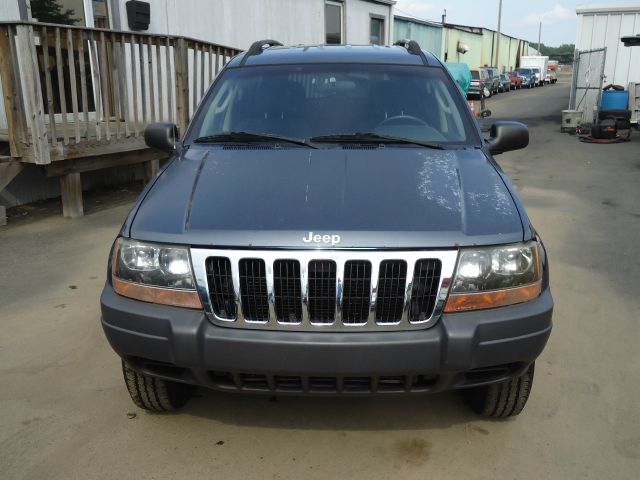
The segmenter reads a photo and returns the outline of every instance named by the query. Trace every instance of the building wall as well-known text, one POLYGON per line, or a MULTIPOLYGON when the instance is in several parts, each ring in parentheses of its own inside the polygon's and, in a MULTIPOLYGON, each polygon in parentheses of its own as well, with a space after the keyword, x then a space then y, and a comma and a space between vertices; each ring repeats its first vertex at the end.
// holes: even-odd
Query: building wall
POLYGON ((482 44, 483 36, 480 34, 473 33, 445 26, 443 30, 443 46, 445 53, 448 49, 447 61, 465 63, 471 68, 483 66, 482 59, 482 44), (463 54, 457 51, 457 47, 459 43, 463 43, 469 46, 469 51, 463 54))
MULTIPOLYGON (((287 45, 298 44, 316 44, 325 43, 324 0, 215 0, 154 0, 151 4, 151 23, 148 32, 190 37, 242 49, 248 48, 254 40, 269 38, 275 39, 287 45)), ((359 44, 368 44, 370 39, 370 14, 384 16, 387 44, 392 26, 389 21, 392 6, 363 0, 345 0, 344 5, 344 31, 346 43, 359 44)), ((120 29, 128 30, 125 0, 118 0, 120 29)))
POLYGON ((502 72, 511 70, 519 66, 519 57, 528 54, 528 42, 502 34, 498 37, 497 33, 489 29, 483 29, 483 65, 491 66, 495 66, 502 72), (497 46, 499 41, 500 45, 499 52, 497 46))
POLYGON ((427 50, 439 57, 442 58, 444 52, 443 47, 443 30, 442 25, 436 24, 428 24, 420 22, 415 22, 405 18, 396 16, 394 19, 394 41, 408 39, 417 41, 424 50, 427 50))
POLYGON ((21 19, 19 4, 19 0, 0 0, 0 21, 16 21, 21 19))
POLYGON ((518 67, 520 56, 528 54, 528 42, 502 34, 499 37, 496 31, 484 28, 447 25, 443 25, 436 22, 431 23, 400 16, 395 16, 394 21, 394 40, 405 38, 415 40, 425 49, 431 51, 444 60, 446 55, 447 61, 467 63, 472 68, 486 66, 498 66, 502 72, 518 67), (458 43, 464 43, 469 47, 469 51, 463 54, 457 51, 458 43), (497 52, 498 36, 500 39, 500 48, 497 52))
POLYGON ((612 83, 627 86, 629 82, 640 82, 640 47, 625 47, 619 39, 623 36, 640 34, 640 4, 632 7, 608 7, 596 8, 586 7, 577 9, 578 19, 578 25, 576 39, 576 50, 588 50, 606 47, 605 72, 605 84, 612 83))
MULTIPOLYGON (((384 44, 389 44, 393 34, 393 27, 391 7, 387 5, 374 3, 360 0, 347 0, 345 3, 345 9, 347 21, 346 30, 346 39, 347 43, 356 44, 370 44, 370 20, 372 14, 378 17, 384 17, 385 39, 384 44)), ((321 24, 322 36, 322 42, 324 42, 324 23, 321 24)), ((324 20, 324 13, 322 17, 324 20)))

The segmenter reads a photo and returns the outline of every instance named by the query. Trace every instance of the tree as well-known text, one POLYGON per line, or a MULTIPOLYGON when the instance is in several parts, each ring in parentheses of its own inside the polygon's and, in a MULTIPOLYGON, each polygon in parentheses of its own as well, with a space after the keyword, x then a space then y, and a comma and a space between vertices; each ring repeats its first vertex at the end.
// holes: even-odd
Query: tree
MULTIPOLYGON (((541 44, 540 49, 542 55, 548 56, 552 60, 557 60, 562 63, 567 63, 572 61, 574 56, 575 44, 563 44, 558 47, 551 47, 541 44)), ((535 43, 530 44, 535 46, 535 43)))
POLYGON ((71 9, 65 9, 55 0, 31 0, 31 13, 33 18, 42 23, 51 23, 73 25, 77 23, 78 19, 74 18, 75 10, 71 9))

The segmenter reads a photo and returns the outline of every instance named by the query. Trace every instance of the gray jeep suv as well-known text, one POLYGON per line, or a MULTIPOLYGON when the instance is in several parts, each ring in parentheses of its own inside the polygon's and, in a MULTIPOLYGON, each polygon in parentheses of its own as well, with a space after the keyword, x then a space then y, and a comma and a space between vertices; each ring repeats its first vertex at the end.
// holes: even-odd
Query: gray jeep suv
POLYGON ((328 46, 284 47, 273 41, 261 41, 230 61, 212 84, 183 136, 172 123, 153 124, 144 132, 148 145, 171 153, 170 160, 140 195, 112 247, 107 280, 101 299, 103 328, 110 344, 122 359, 125 383, 135 404, 150 411, 169 411, 184 405, 196 385, 229 392, 335 395, 414 394, 460 389, 473 409, 484 416, 505 417, 520 413, 531 391, 535 361, 547 342, 552 327, 552 303, 545 250, 510 182, 491 156, 528 145, 527 127, 517 122, 494 122, 489 139, 484 139, 459 89, 442 63, 411 40, 392 46, 328 46))

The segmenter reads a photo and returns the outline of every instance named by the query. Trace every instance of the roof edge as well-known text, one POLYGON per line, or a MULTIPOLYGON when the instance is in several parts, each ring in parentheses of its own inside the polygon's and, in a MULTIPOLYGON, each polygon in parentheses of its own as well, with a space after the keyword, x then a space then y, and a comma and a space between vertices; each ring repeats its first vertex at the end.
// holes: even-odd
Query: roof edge
POLYGON ((579 14, 611 13, 622 13, 626 12, 631 13, 636 13, 640 12, 640 3, 635 4, 630 4, 608 5, 603 4, 587 5, 578 5, 576 8, 576 13, 579 14))

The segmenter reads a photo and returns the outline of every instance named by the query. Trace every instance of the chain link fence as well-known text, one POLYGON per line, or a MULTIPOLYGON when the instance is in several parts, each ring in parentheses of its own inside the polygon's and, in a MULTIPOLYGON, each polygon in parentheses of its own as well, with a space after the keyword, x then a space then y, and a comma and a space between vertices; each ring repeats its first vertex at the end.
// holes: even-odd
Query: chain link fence
POLYGON ((574 58, 572 84, 570 95, 569 109, 582 111, 582 123, 595 123, 597 112, 597 108, 600 103, 605 76, 604 72, 606 55, 606 47, 604 48, 582 51, 576 51, 574 58))

